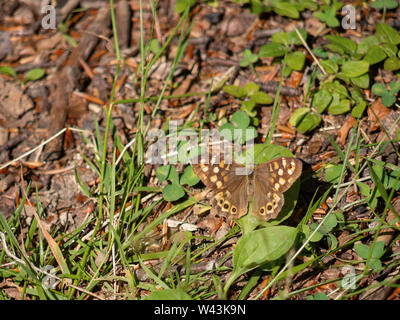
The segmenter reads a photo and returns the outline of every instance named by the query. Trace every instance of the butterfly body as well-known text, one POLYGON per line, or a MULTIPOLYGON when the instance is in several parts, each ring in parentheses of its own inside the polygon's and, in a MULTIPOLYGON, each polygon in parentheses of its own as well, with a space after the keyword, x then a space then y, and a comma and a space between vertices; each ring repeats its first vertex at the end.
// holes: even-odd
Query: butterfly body
POLYGON ((267 221, 271 219, 275 219, 281 210, 284 203, 284 197, 283 193, 289 189, 301 174, 302 168, 302 162, 298 159, 287 157, 281 157, 251 168, 235 163, 229 164, 225 163, 223 159, 219 162, 201 163, 192 165, 194 171, 199 177, 203 183, 214 191, 216 204, 219 211, 230 214, 235 218, 239 218, 248 212, 249 204, 251 204, 251 213, 259 219, 267 221))

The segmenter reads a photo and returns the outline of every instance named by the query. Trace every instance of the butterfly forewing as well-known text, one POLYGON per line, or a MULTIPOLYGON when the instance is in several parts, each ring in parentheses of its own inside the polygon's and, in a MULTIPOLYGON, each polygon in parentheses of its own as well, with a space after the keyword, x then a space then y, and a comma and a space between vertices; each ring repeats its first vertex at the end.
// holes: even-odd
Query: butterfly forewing
POLYGON ((204 184, 215 192, 215 200, 218 208, 224 213, 228 213, 232 214, 234 218, 239 218, 247 213, 249 201, 253 202, 251 211, 258 219, 268 220, 276 218, 282 208, 284 201, 284 197, 283 193, 289 189, 301 174, 302 168, 302 162, 298 159, 287 157, 281 157, 267 162, 256 167, 255 171, 249 171, 248 175, 243 174, 245 167, 236 163, 230 164, 226 164, 223 159, 219 162, 214 164, 211 159, 208 163, 202 162, 192 165, 194 172, 197 174, 204 184))

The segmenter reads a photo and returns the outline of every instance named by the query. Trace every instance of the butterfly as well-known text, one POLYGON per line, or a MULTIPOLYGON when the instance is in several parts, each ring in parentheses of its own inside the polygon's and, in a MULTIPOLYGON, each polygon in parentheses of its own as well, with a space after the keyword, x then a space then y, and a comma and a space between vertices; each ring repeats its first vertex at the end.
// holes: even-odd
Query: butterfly
POLYGON ((213 163, 212 159, 206 163, 203 161, 191 165, 195 173, 207 187, 214 191, 217 211, 230 214, 232 218, 238 219, 248 212, 249 203, 251 203, 251 214, 261 220, 267 221, 276 218, 284 205, 284 194, 300 176, 302 171, 302 163, 299 159, 288 157, 280 157, 256 166, 253 170, 249 170, 243 165, 230 161, 228 161, 233 163, 225 163, 224 159, 213 163))

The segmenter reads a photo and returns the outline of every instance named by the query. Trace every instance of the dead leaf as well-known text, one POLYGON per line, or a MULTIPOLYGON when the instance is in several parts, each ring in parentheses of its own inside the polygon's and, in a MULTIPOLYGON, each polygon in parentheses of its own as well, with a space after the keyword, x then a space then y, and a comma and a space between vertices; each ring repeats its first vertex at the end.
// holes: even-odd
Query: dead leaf
POLYGON ((355 125, 357 121, 354 117, 350 116, 349 116, 346 121, 340 129, 338 133, 338 142, 342 144, 343 145, 345 144, 348 133, 351 128, 355 125))
POLYGON ((383 119, 390 113, 390 109, 384 106, 381 102, 380 97, 378 100, 371 104, 367 111, 368 113, 368 118, 370 122, 370 131, 373 131, 379 128, 380 124, 378 123, 383 119))

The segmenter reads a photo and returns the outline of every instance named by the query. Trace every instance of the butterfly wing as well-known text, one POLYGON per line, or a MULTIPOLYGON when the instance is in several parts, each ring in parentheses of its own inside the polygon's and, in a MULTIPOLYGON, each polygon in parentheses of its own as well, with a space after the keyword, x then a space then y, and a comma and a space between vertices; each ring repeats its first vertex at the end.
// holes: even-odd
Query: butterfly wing
POLYGON ((239 218, 247 213, 248 207, 248 192, 247 188, 248 184, 248 175, 239 174, 244 167, 244 166, 237 164, 226 164, 223 159, 218 163, 205 163, 191 164, 196 175, 201 179, 204 184, 215 192, 215 200, 219 210, 223 213, 231 213, 235 218, 239 218))
POLYGON ((278 215, 284 204, 284 197, 283 193, 287 191, 300 176, 302 169, 302 162, 298 159, 287 157, 281 157, 267 162, 258 166, 255 171, 253 183, 254 183, 254 189, 252 205, 252 214, 260 219, 265 220, 275 219, 278 215))

